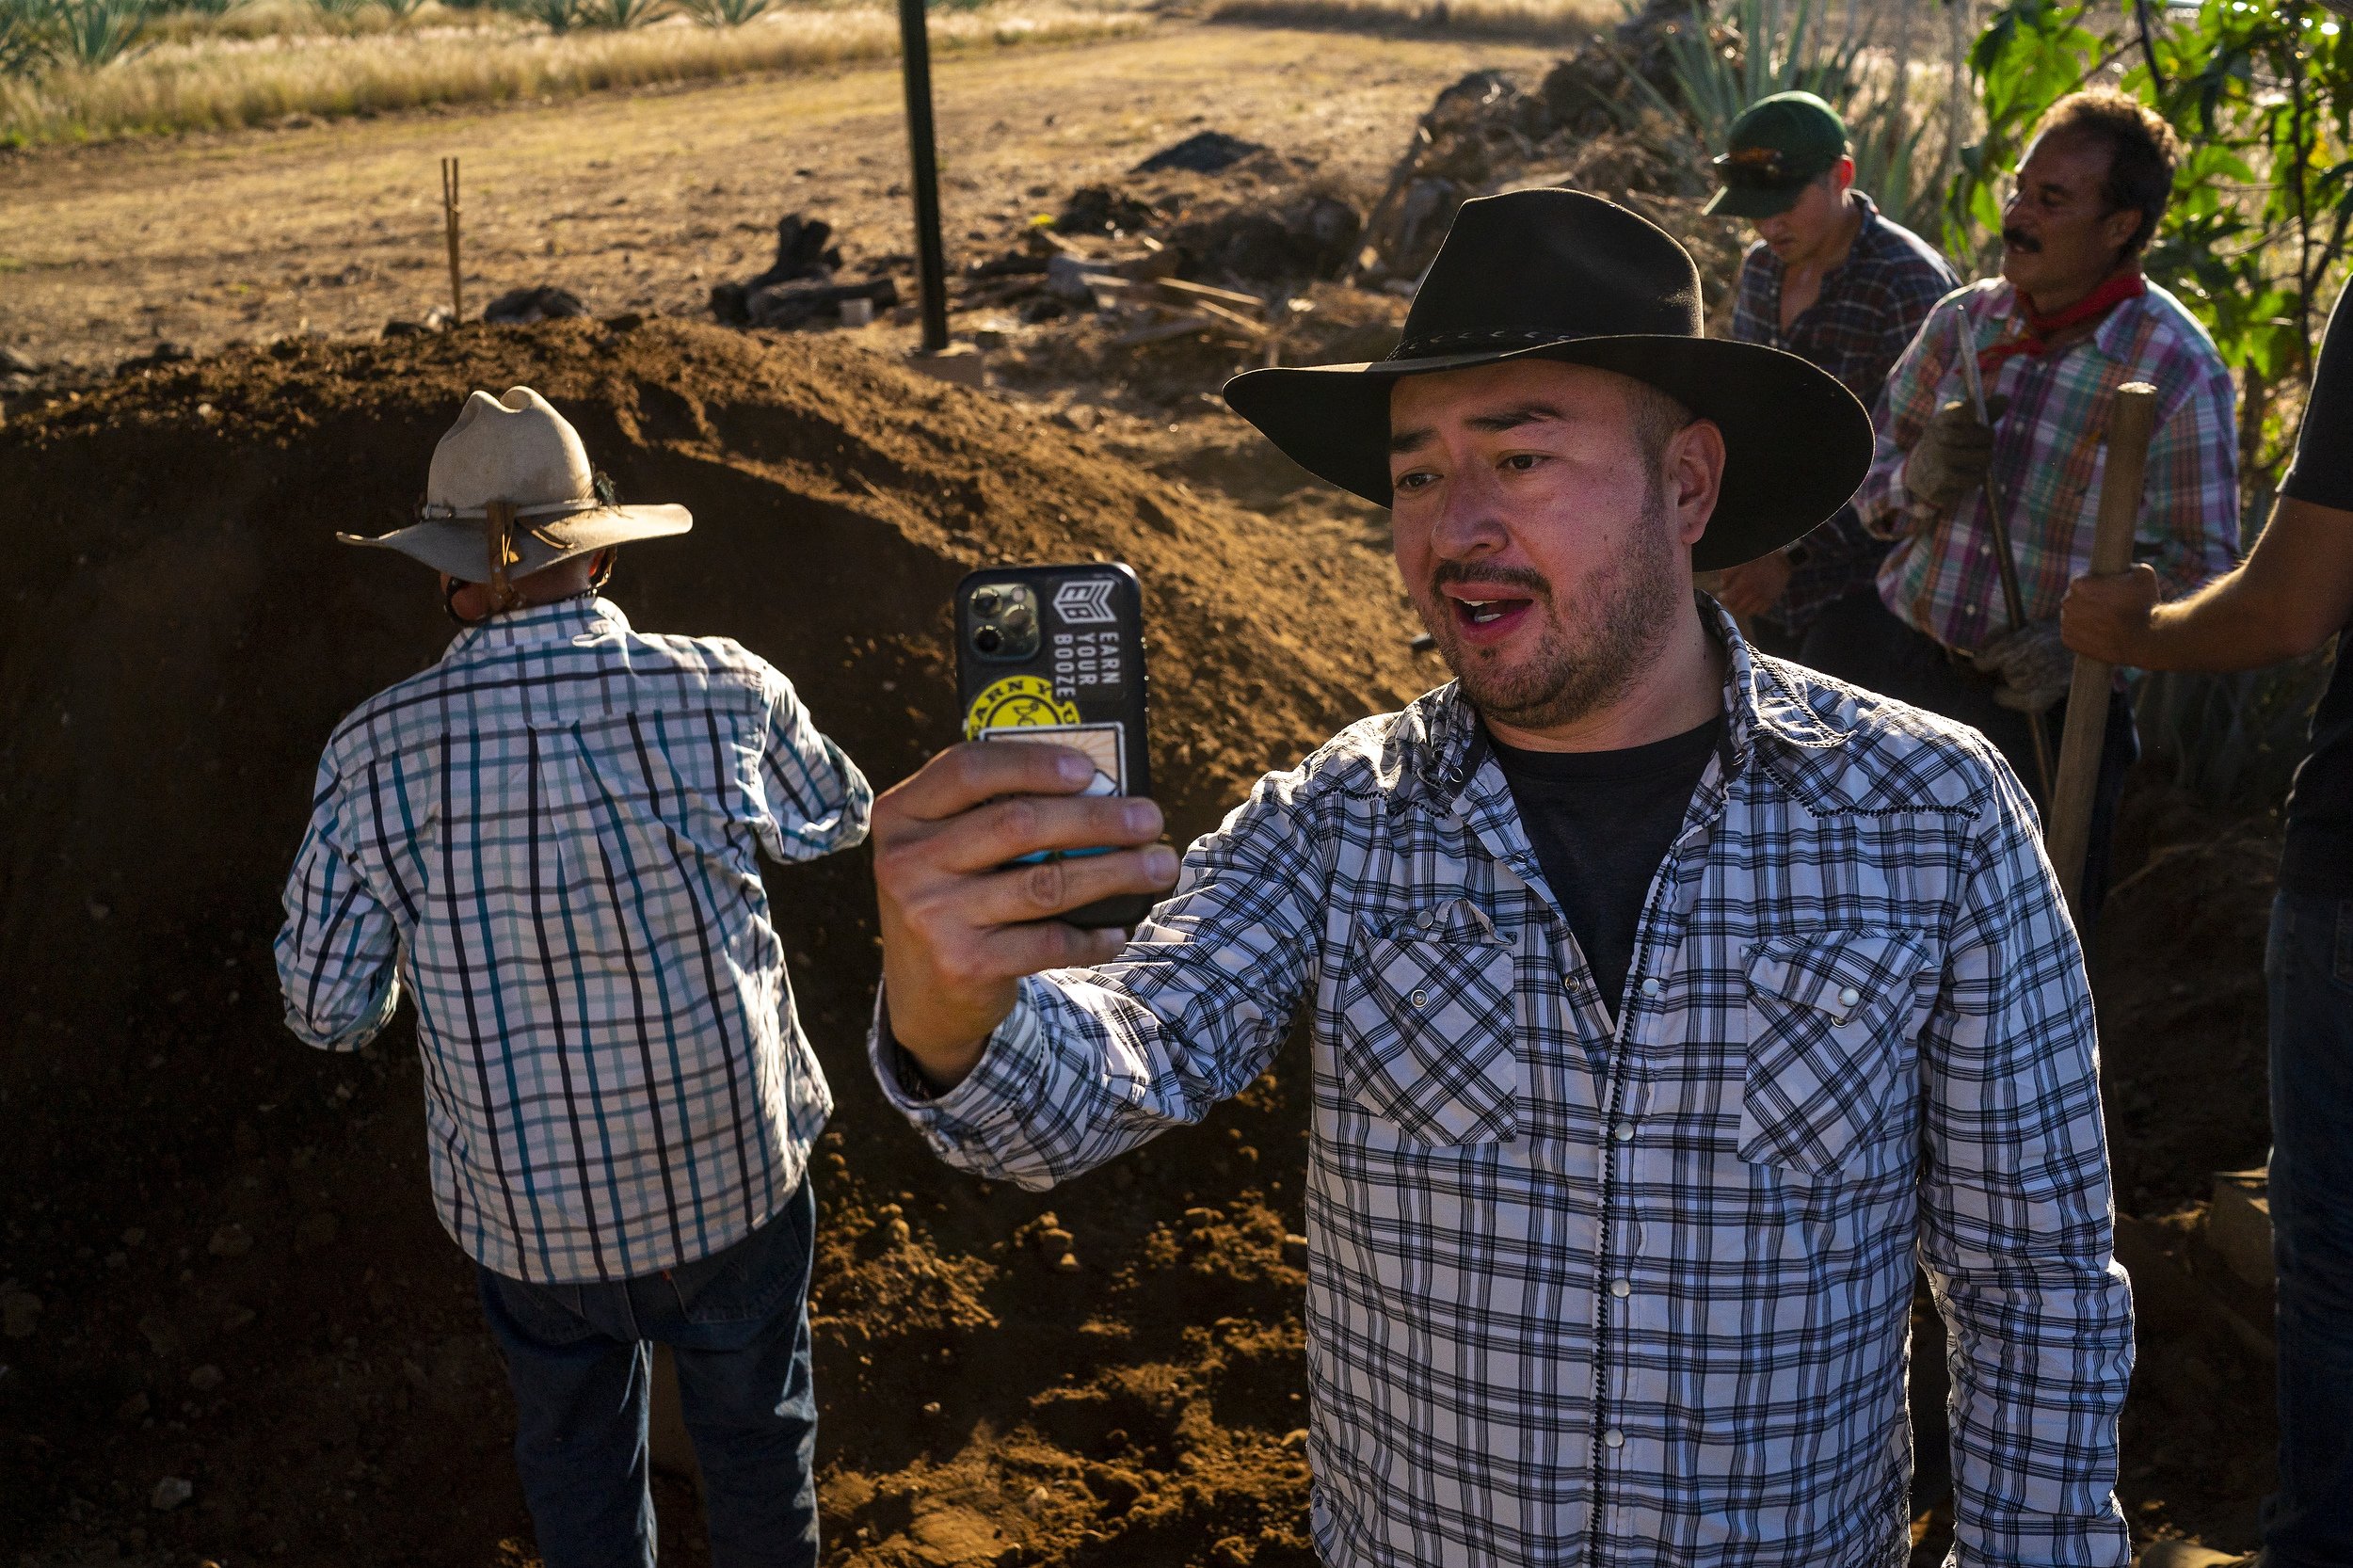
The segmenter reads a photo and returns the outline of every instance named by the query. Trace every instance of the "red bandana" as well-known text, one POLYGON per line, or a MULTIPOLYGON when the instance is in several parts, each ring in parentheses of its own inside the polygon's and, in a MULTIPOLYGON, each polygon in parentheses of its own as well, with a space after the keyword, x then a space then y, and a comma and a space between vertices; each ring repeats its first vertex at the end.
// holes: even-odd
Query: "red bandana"
POLYGON ((2036 312, 2021 294, 2017 298, 2025 314, 2025 330, 2015 336, 2004 338, 1978 352, 1980 371, 1991 375, 2004 360, 2020 353, 2041 356, 2051 348, 2050 338, 2070 328, 2099 318, 2124 300, 2144 295, 2147 283, 2137 268, 2114 274, 2076 303, 2047 315, 2036 312))

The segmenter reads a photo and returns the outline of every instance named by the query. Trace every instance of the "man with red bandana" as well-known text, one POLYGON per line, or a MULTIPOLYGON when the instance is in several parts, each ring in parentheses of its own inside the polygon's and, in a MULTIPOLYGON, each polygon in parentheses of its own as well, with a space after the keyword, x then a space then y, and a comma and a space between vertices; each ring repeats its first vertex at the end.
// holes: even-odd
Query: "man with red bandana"
MULTIPOLYGON (((1855 504, 1866 526, 1896 541, 1877 578, 1885 616, 1854 618, 1841 645, 1816 654, 1827 670, 1977 727, 1997 744, 2046 808, 2031 726, 2042 723, 2054 755, 2070 666, 2055 621, 2070 581, 2088 569, 2111 398, 2125 382, 2152 382, 2160 397, 2134 553, 2153 568, 2167 598, 2182 597, 2232 566, 2238 541, 2234 386, 2211 340, 2170 292, 2142 277, 2138 262, 2169 198, 2179 146, 2162 120, 2121 93, 2077 93, 2054 105, 2038 129, 2004 206, 2002 275, 1960 291, 1939 305, 1892 373, 1877 418, 1877 454, 1855 504), (2007 523, 2026 625, 2013 629, 2002 584, 1993 504, 2007 523), (1976 360, 1992 427, 1977 420, 1961 355, 1964 339, 1976 360)), ((2112 695, 2084 886, 2092 902, 2105 884, 2107 842, 2123 776, 2138 746, 2121 693, 2112 695)))

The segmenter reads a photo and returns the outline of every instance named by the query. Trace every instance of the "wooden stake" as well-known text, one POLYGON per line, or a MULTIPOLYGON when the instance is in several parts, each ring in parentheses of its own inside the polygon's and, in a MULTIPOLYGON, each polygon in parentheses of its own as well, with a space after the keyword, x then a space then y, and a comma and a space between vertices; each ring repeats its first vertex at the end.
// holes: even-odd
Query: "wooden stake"
POLYGON ((459 158, 444 157, 440 164, 451 295, 452 328, 461 324, 464 318, 461 280, 460 241, 459 158))
MULTIPOLYGON (((2046 830, 2046 847, 2071 911, 2082 922, 2082 883, 2108 713, 2113 665, 2078 655, 2074 663, 2057 775, 2046 830)), ((2157 390, 2147 382, 2131 382, 2118 388, 2108 418, 2105 461, 2089 566, 2091 575, 2123 572, 2132 563, 2132 543, 2142 499, 2146 457, 2156 419, 2157 390)))

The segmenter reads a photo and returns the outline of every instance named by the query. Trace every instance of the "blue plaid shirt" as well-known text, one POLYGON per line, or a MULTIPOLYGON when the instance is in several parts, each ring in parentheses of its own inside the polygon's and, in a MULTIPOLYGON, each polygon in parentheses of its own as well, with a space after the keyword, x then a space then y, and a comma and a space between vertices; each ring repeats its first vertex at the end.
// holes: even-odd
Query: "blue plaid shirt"
POLYGON ((277 954, 290 1029, 313 1047, 356 1049, 390 1021, 405 982, 417 1002, 433 1187, 442 1223, 472 1256, 497 1272, 543 1284, 628 1278, 708 1256, 748 1235, 792 1194, 833 1102, 819 1064, 798 1024, 757 859, 807 860, 863 839, 872 792, 853 762, 817 730, 784 676, 732 641, 638 635, 612 602, 585 597, 503 616, 456 638, 437 664, 364 703, 334 730, 320 767, 312 820, 290 877, 277 954))
POLYGON ((1313 1112, 1306 1213, 1313 1534, 1336 1568, 1604 1564, 1895 1568, 1909 1558, 1906 1368, 1914 1256, 1925 1262, 1951 1332, 1958 1563, 2125 1565, 2131 1544, 2114 1495, 2116 1428, 2133 1360, 2129 1286, 2115 1262, 2092 1016, 2080 953, 2017 779, 1976 731, 1748 651, 1725 618, 1727 729, 1649 891, 1625 996, 1599 996, 1467 704, 1452 685, 1346 731, 1292 772, 1272 776, 1187 857, 1180 884, 1109 966, 1033 976, 966 1081, 926 1099, 879 1026, 872 1045, 882 1085, 942 1156, 966 1169, 1043 1189, 1205 1112, 1266 1069, 1302 1009, 1312 1020, 1313 1112))
MULTIPOLYGON (((1780 314, 1785 267, 1761 240, 1743 258, 1730 334, 1736 340, 1766 344, 1799 355, 1838 378, 1874 416, 1887 377, 1940 298, 1960 286, 1960 278, 1938 251, 1919 235, 1881 216, 1867 195, 1850 192, 1864 218, 1846 260, 1823 279, 1817 299, 1783 332, 1780 314)), ((1801 632, 1829 602, 1871 584, 1890 546, 1868 533, 1850 505, 1813 531, 1790 551, 1795 566, 1780 603, 1764 618, 1792 632, 1801 632)))

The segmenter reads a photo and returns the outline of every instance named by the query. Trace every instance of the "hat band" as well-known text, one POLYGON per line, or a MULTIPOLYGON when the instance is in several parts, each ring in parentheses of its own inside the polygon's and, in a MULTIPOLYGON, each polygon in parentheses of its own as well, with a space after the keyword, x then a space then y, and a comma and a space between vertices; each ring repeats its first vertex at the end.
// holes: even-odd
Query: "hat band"
MULTIPOLYGON (((518 519, 533 519, 564 517, 602 508, 607 503, 593 498, 537 504, 510 505, 511 514, 518 519)), ((489 516, 489 506, 462 507, 428 500, 419 505, 417 516, 420 520, 482 520, 489 516)))
POLYGON ((1565 335, 1558 329, 1538 328, 1521 329, 1501 328, 1485 330, 1431 334, 1401 342, 1385 360, 1395 361, 1476 351, 1484 347, 1562 341, 1565 335))

